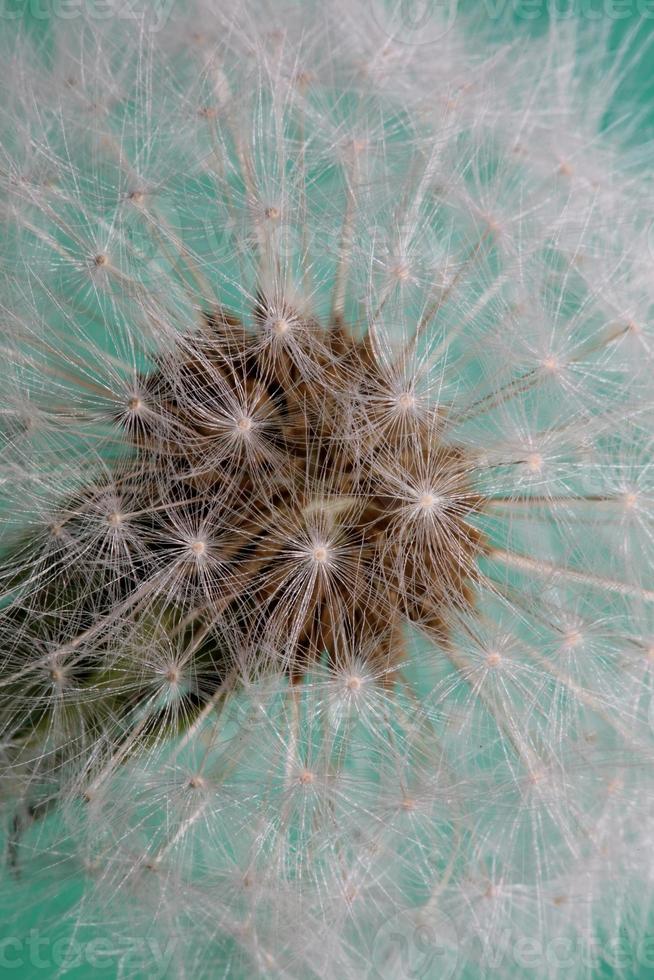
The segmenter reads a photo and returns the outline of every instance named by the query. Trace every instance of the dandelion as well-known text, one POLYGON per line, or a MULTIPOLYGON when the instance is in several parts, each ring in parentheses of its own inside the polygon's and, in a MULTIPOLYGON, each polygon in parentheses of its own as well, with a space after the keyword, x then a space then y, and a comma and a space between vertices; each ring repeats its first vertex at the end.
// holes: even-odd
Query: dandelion
POLYGON ((547 37, 503 46, 489 40, 479 20, 444 21, 425 49, 394 36, 399 14, 381 3, 352 9, 335 2, 292 9, 255 0, 215 5, 194 0, 166 26, 82 17, 55 34, 48 60, 23 36, 3 43, 4 75, 13 78, 1 116, 2 350, 5 369, 0 416, 3 549, 0 570, 0 748, 6 863, 3 891, 17 935, 23 913, 14 896, 35 886, 64 892, 62 919, 73 939, 102 932, 119 976, 167 970, 170 976, 468 976, 487 969, 521 977, 526 942, 535 976, 551 976, 556 950, 572 950, 574 976, 595 976, 625 934, 632 968, 641 968, 652 903, 653 689, 651 256, 643 204, 653 193, 635 126, 605 123, 627 63, 626 48, 610 70, 601 68, 605 33, 596 27, 590 54, 571 23, 555 23, 547 37))

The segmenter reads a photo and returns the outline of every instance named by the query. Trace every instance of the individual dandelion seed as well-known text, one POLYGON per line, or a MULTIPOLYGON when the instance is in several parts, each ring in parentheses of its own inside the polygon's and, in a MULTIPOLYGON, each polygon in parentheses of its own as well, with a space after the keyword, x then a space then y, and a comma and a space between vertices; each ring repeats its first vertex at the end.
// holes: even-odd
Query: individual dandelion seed
MULTIPOLYGON (((153 33, 113 18, 56 31, 47 66, 24 37, 2 48, 9 93, 0 115, 2 412, 0 416, 2 516, 7 532, 0 574, 0 760, 11 880, 1 898, 29 880, 54 882, 64 863, 80 893, 69 909, 72 930, 99 923, 116 949, 148 939, 169 950, 171 975, 357 977, 395 969, 388 950, 399 934, 413 958, 445 948, 450 975, 470 976, 486 963, 510 977, 523 968, 504 954, 524 940, 572 945, 584 977, 593 940, 627 933, 634 950, 646 932, 652 889, 652 668, 654 588, 651 577, 652 292, 644 202, 653 189, 636 128, 624 120, 605 130, 623 68, 602 72, 603 29, 583 38, 563 24, 536 42, 488 48, 477 19, 447 25, 428 48, 388 35, 399 22, 384 5, 192 2, 171 25, 153 33)), ((136 952, 119 969, 136 977, 147 969, 136 952)))

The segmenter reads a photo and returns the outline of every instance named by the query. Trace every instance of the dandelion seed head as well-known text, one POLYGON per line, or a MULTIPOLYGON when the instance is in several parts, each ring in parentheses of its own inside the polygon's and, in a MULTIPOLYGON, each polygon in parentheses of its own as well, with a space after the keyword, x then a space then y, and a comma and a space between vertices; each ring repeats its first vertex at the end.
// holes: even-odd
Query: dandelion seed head
POLYGON ((533 452, 535 453, 529 453, 526 459, 526 466, 529 471, 534 474, 539 474, 542 472, 545 462, 542 454, 533 452))
POLYGON ((248 416, 242 416, 236 421, 236 426, 239 431, 244 434, 249 433, 253 426, 253 419, 248 416))
POLYGON ((417 400, 414 394, 410 392, 401 392, 396 399, 396 404, 401 412, 409 412, 415 409, 417 405, 417 400))
POLYGON ((566 630, 563 641, 563 648, 569 650, 578 647, 582 644, 584 639, 583 634, 579 629, 573 629, 566 630))
POLYGON ((631 511, 637 509, 639 504, 639 497, 638 493, 633 491, 629 491, 624 494, 624 507, 626 511, 631 511))
MULTIPOLYGON (((636 949, 652 892, 652 729, 651 350, 646 332, 654 304, 644 202, 653 196, 641 133, 631 114, 614 110, 626 53, 603 72, 604 30, 589 21, 586 36, 559 20, 539 39, 497 46, 473 12, 421 44, 447 12, 433 9, 409 45, 388 29, 388 4, 301 4, 279 10, 269 0, 195 1, 155 32, 115 18, 56 24, 46 64, 27 39, 1 44, 9 95, 0 123, 3 356, 7 380, 0 395, 0 518, 8 538, 0 569, 0 793, 9 876, 39 875, 58 891, 68 872, 81 899, 70 915, 73 933, 95 910, 114 946, 174 936, 173 974, 287 975, 364 976, 389 923, 429 924, 458 954, 452 976, 463 977, 488 950, 509 979, 523 968, 502 956, 501 938, 575 942, 628 935, 636 949)), ((130 973, 147 974, 146 953, 135 951, 130 973)))
POLYGON ((392 267, 390 271, 394 279, 395 279, 399 282, 408 282, 411 278, 411 271, 409 266, 404 262, 399 262, 392 267))
POLYGON ((442 498, 438 495, 430 491, 428 491, 421 494, 417 501, 417 505, 420 511, 424 512, 433 513, 437 511, 442 506, 442 498))
POLYGON ((559 359, 555 356, 551 355, 544 359, 543 366, 548 373, 554 374, 558 374, 561 370, 562 366, 559 359))
POLYGON ((325 544, 316 544, 313 548, 311 554, 313 561, 320 565, 321 564, 325 564, 328 560, 330 552, 328 546, 325 544))
POLYGON ((273 334, 278 337, 282 337, 292 329, 292 321, 284 317, 278 317, 280 318, 275 318, 270 321, 270 329, 273 334))

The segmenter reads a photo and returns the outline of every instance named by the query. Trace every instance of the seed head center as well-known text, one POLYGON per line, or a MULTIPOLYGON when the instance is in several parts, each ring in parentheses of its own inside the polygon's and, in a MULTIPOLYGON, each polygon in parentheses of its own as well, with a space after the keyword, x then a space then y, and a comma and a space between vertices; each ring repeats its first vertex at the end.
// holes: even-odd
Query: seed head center
POLYGON ((544 461, 542 455, 538 453, 532 453, 527 456, 526 462, 529 471, 536 474, 542 472, 544 461))
POLYGON ((401 282, 407 282, 410 278, 411 273, 409 267, 406 263, 402 262, 396 265, 393 270, 394 277, 401 282))
POLYGON ((632 491, 625 493, 624 498, 624 506, 626 510, 633 510, 637 506, 638 502, 638 494, 632 491))
POLYGON ((414 395, 409 392, 402 392, 397 399, 398 407, 403 411, 409 411, 416 407, 416 399, 414 395))
POLYGON ((583 641, 583 637, 580 631, 576 629, 571 629, 566 632, 563 645, 567 649, 572 649, 579 646, 583 641))
POLYGON ((284 336, 290 331, 291 325, 288 319, 281 317, 272 321, 271 330, 275 336, 284 336))
POLYGON ((421 511, 428 512, 434 511, 440 503, 440 499, 438 495, 428 491, 419 496, 418 505, 421 511))

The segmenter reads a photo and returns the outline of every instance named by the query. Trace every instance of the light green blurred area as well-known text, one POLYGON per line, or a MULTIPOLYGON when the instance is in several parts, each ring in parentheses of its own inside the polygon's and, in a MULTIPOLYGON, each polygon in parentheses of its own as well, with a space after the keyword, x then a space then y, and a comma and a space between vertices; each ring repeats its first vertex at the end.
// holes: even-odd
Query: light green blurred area
MULTIPOLYGON (((60 924, 63 914, 74 905, 81 895, 80 880, 70 874, 71 866, 66 855, 53 855, 52 862, 61 861, 60 888, 45 895, 34 889, 30 882, 5 873, 0 886, 0 977, 16 977, 25 980, 56 976, 67 958, 72 965, 65 975, 80 980, 98 976, 113 980, 122 976, 118 959, 103 942, 104 933, 90 925, 73 934, 69 923, 60 924), (19 906, 26 910, 19 920, 12 919, 10 935, 6 924, 9 914, 19 906)), ((514 39, 516 29, 535 35, 546 33, 552 11, 558 11, 559 16, 577 18, 582 28, 602 18, 610 21, 611 47, 617 53, 627 38, 635 63, 626 73, 607 126, 623 115, 644 111, 641 133, 643 140, 654 137, 654 0, 579 0, 575 3, 553 3, 549 0, 462 0, 458 7, 463 15, 474 12, 499 39, 514 39), (639 60, 634 56, 651 44, 649 53, 639 60)), ((59 19, 75 24, 75 11, 93 7, 89 0, 0 0, 0 30, 11 30, 22 23, 42 47, 44 59, 49 56, 52 25, 59 19)), ((626 980, 648 980, 654 973, 650 968, 644 967, 638 972, 619 973, 626 980)), ((137 4, 114 0, 117 12, 143 9, 144 0, 137 4)), ((154 960, 152 972, 140 974, 145 978, 170 976, 154 960)), ((127 976, 136 976, 129 968, 130 953, 126 949, 122 964, 127 976)), ((618 976, 608 966, 596 976, 608 978, 618 976)), ((46 825, 38 833, 48 834, 46 825)), ((643 206, 653 207, 652 202, 643 202, 643 206)), ((165 962, 165 951, 158 950, 165 962)), ((135 953, 140 954, 143 948, 135 948, 135 953)), ((139 937, 137 945, 146 939, 139 937)), ((364 4, 366 0, 352 0, 364 4)))

